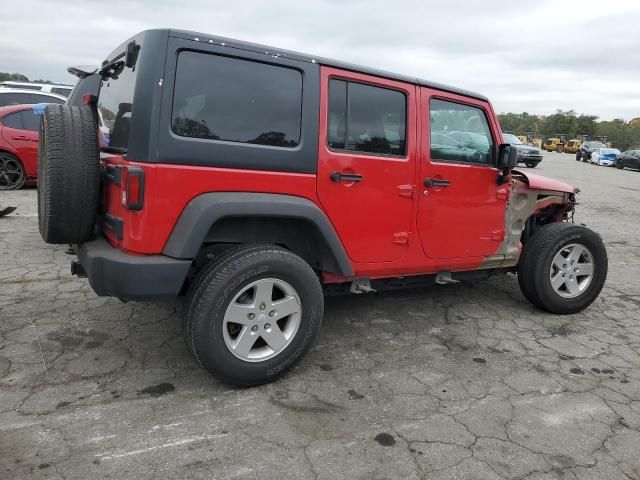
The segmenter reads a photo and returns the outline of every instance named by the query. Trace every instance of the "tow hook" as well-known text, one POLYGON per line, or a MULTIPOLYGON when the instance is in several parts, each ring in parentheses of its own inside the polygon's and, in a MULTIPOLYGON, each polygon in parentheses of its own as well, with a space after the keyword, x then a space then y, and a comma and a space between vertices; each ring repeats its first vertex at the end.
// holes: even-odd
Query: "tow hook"
POLYGON ((86 278, 87 274, 80 262, 76 260, 75 260, 71 262, 71 274, 74 275, 78 276, 80 278, 86 278))

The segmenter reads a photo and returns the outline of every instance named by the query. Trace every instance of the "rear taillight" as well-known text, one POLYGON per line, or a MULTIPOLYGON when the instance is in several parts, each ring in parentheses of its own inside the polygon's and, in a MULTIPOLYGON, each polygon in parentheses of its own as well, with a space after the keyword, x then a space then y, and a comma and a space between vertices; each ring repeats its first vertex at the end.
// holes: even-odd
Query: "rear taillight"
POLYGON ((138 167, 124 167, 121 182, 121 196, 122 206, 130 210, 141 210, 143 206, 144 194, 144 178, 145 180, 144 170, 138 167))

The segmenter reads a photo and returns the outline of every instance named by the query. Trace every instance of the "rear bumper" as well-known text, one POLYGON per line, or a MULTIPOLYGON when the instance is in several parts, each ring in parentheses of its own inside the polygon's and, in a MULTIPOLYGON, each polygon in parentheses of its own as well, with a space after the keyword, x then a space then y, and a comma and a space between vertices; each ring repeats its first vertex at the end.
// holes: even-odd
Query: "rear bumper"
POLYGON ((178 260, 162 255, 155 255, 145 256, 128 254, 112 247, 100 234, 94 240, 78 245, 74 245, 74 250, 80 262, 88 277, 90 285, 98 296, 112 296, 127 299, 137 300, 171 298, 176 297, 182 288, 191 264, 191 260, 178 260))

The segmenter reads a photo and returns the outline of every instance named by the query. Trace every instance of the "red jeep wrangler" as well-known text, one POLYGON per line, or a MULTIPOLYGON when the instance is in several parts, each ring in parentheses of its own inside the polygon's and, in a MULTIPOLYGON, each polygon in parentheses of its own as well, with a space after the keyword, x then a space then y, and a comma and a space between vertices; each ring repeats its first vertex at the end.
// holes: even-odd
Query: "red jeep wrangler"
POLYGON ((43 116, 39 166, 39 227, 45 242, 72 245, 80 261, 72 262, 72 273, 86 275, 97 294, 127 299, 184 298, 185 341, 201 366, 232 384, 255 385, 273 380, 301 358, 319 332, 323 314, 323 294, 337 289, 359 293, 426 282, 451 283, 472 273, 516 272, 525 297, 542 309, 556 313, 579 312, 599 295, 607 274, 607 253, 599 235, 572 222, 576 190, 567 184, 516 170, 517 150, 502 142, 500 126, 489 101, 483 96, 444 85, 278 49, 203 34, 171 30, 143 31, 116 49, 101 66, 102 83, 98 96, 87 95, 83 106, 50 105, 43 116))

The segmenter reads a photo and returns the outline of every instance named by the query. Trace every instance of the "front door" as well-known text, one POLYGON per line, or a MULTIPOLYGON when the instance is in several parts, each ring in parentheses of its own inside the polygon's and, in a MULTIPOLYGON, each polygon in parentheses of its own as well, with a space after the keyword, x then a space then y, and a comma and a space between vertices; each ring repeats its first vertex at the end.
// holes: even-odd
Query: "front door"
POLYGON ((492 120, 493 116, 487 103, 456 95, 449 95, 426 88, 420 88, 421 119, 420 192, 418 206, 418 231, 425 254, 432 259, 479 258, 495 254, 505 237, 505 213, 509 190, 508 184, 498 185, 496 181, 499 171, 495 166, 495 153, 502 140, 498 125, 492 120))
POLYGON ((416 88, 412 85, 330 68, 321 67, 321 103, 317 189, 320 202, 335 228, 351 260, 360 263, 391 262, 399 259, 406 253, 410 235, 415 176, 415 159, 417 150, 416 131, 416 88))

